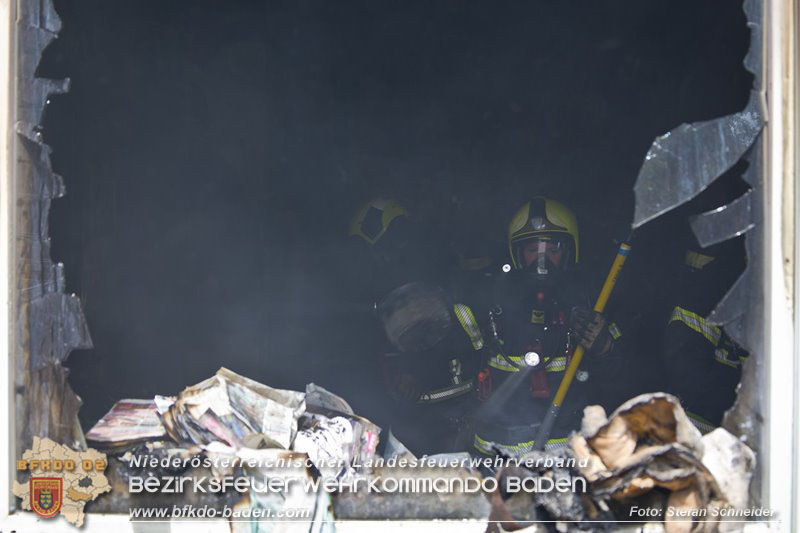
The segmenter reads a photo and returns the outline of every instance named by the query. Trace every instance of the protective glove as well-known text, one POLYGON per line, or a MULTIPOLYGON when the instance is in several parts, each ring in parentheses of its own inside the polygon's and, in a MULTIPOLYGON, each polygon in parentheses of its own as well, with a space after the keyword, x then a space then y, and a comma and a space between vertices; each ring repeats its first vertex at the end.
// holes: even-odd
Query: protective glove
POLYGON ((607 327, 604 315, 591 309, 580 307, 576 307, 572 309, 570 321, 570 327, 577 337, 579 343, 587 353, 590 352, 594 354, 603 354, 610 350, 612 339, 607 327))

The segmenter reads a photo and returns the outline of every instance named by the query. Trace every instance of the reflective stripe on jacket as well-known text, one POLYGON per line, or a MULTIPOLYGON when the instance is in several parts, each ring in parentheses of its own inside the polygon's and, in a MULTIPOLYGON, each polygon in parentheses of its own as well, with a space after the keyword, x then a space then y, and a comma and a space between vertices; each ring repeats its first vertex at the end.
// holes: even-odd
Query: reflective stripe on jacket
POLYGON ((467 305, 461 304, 454 304, 454 312, 460 324, 469 337, 473 347, 476 351, 482 349, 484 345, 484 341, 478 324, 471 309, 467 305))
MULTIPOLYGON (((474 437, 473 445, 476 450, 482 454, 493 456, 500 452, 504 455, 515 458, 520 457, 534 449, 534 440, 515 444, 501 444, 486 440, 476 434, 474 437)), ((549 439, 545 447, 546 452, 566 447, 568 444, 568 437, 561 438, 549 439)))
MULTIPOLYGON (((510 372, 518 372, 520 368, 525 366, 524 359, 522 356, 505 356, 501 354, 497 354, 490 358, 488 363, 490 367, 500 370, 510 372)), ((546 372, 563 372, 566 368, 566 356, 558 357, 544 357, 546 372)))
MULTIPOLYGON (((417 398, 417 403, 434 403, 447 400, 464 395, 472 391, 474 386, 474 382, 471 378, 463 383, 461 380, 460 366, 459 364, 458 382, 442 388, 423 392, 417 398)), ((474 350, 478 351, 482 349, 484 345, 483 339, 480 329, 470 308, 463 304, 455 304, 453 308, 455 316, 461 326, 467 334, 474 350)))
POLYGON ((743 357, 731 358, 734 348, 733 343, 729 340, 726 341, 722 330, 717 326, 710 323, 699 315, 677 305, 673 310, 670 320, 670 323, 678 321, 701 335, 715 347, 714 354, 716 362, 734 368, 740 368, 743 357))

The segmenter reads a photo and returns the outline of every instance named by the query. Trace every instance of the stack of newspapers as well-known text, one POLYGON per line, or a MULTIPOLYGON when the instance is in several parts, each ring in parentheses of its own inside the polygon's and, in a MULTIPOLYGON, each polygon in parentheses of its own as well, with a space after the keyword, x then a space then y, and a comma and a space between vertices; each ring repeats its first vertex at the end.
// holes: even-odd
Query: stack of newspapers
POLYGON ((171 405, 167 399, 160 408, 160 415, 164 428, 171 439, 178 443, 205 444, 220 442, 234 448, 248 446, 245 440, 255 435, 262 436, 263 447, 289 448, 297 430, 297 420, 305 410, 305 393, 271 388, 223 368, 213 376, 193 386, 186 388, 171 405))
POLYGON ((86 438, 96 447, 108 451, 123 451, 143 442, 154 440, 160 440, 166 437, 166 432, 159 417, 155 400, 133 399, 125 399, 116 403, 108 413, 86 434, 86 438))
POLYGON ((316 463, 345 465, 355 460, 361 461, 375 453, 380 429, 368 420, 355 414, 347 402, 338 396, 312 383, 307 386, 305 392, 276 389, 235 373, 223 367, 215 375, 195 385, 186 388, 177 396, 156 396, 153 400, 121 399, 85 436, 93 447, 115 454, 121 454, 135 446, 150 442, 166 441, 170 447, 194 447, 235 450, 246 448, 295 450, 305 453, 316 463))

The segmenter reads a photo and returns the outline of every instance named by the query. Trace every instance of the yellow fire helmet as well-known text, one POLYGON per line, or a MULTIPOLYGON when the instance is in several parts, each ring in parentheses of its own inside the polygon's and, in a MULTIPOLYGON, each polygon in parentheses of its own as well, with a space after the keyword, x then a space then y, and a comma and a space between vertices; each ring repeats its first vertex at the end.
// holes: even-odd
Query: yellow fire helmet
POLYGON ((577 264, 579 260, 579 241, 577 220, 573 212, 558 201, 539 196, 531 199, 518 209, 511 221, 508 230, 508 238, 509 250, 514 268, 521 269, 525 267, 521 255, 522 243, 534 238, 544 238, 565 243, 567 247, 571 249, 567 258, 567 264, 577 264))
POLYGON ((394 200, 383 198, 374 198, 363 205, 356 213, 351 222, 349 234, 361 238, 369 244, 374 245, 386 232, 392 223, 400 217, 404 217, 408 218, 408 213, 406 209, 394 200))

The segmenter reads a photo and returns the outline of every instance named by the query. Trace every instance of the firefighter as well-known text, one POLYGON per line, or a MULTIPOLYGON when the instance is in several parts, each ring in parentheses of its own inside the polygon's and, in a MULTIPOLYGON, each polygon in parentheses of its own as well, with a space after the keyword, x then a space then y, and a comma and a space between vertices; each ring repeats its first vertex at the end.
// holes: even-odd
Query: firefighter
POLYGON ((358 299, 368 299, 373 302, 401 284, 419 275, 424 259, 424 251, 419 249, 418 224, 403 204, 392 198, 376 197, 366 202, 357 209, 351 221, 349 231, 351 249, 350 283, 358 299))
POLYGON ((488 365, 479 375, 479 393, 484 401, 477 413, 473 446, 476 452, 488 455, 520 456, 533 448, 535 436, 567 366, 569 356, 580 342, 588 354, 572 385, 546 448, 565 445, 568 434, 579 427, 583 409, 591 392, 592 359, 611 350, 613 341, 604 316, 592 310, 579 273, 580 247, 577 220, 572 211, 557 201, 543 197, 535 197, 523 205, 515 214, 509 226, 507 237, 511 264, 504 267, 506 273, 496 287, 492 305, 481 327, 466 320, 462 325, 466 331, 480 331, 488 365))
POLYGON ((383 398, 373 406, 377 423, 389 428, 399 440, 415 454, 447 452, 466 447, 458 442, 466 415, 475 409, 475 376, 479 366, 481 345, 475 345, 458 324, 460 315, 472 313, 464 304, 454 303, 449 293, 442 288, 447 271, 436 236, 426 229, 418 214, 414 215, 402 204, 391 198, 374 198, 356 212, 350 227, 350 235, 360 247, 358 263, 363 266, 358 275, 362 293, 374 299, 378 322, 372 331, 383 330, 382 342, 371 345, 379 354, 381 380, 371 379, 371 384, 383 383, 383 398), (388 395, 392 404, 385 403, 388 395))
POLYGON ((483 345, 479 333, 465 334, 463 324, 476 322, 469 307, 461 303, 452 303, 443 288, 422 283, 410 283, 397 288, 379 303, 378 312, 393 350, 383 354, 384 383, 395 405, 392 420, 392 430, 402 443, 417 455, 467 450, 471 416, 476 406, 476 376, 480 366, 483 345))
POLYGON ((368 302, 374 307, 393 290, 411 282, 422 282, 432 285, 449 288, 446 283, 449 276, 447 252, 441 245, 442 237, 436 232, 431 230, 431 224, 418 213, 413 212, 398 200, 388 197, 379 196, 368 201, 355 212, 349 227, 349 248, 347 268, 341 269, 349 297, 357 301, 368 302))
POLYGON ((707 320, 716 304, 731 286, 743 268, 741 242, 732 241, 706 250, 694 245, 686 250, 684 260, 672 298, 672 307, 665 327, 662 353, 666 379, 665 390, 677 396, 695 426, 705 433, 720 425, 725 411, 733 405, 736 395, 736 388, 741 376, 741 367, 748 355, 747 351, 733 340, 722 328, 707 320))

